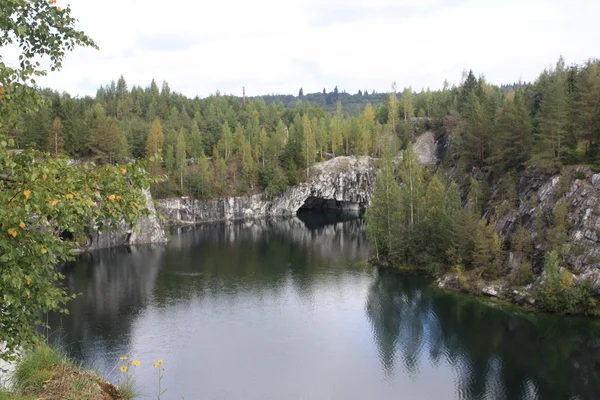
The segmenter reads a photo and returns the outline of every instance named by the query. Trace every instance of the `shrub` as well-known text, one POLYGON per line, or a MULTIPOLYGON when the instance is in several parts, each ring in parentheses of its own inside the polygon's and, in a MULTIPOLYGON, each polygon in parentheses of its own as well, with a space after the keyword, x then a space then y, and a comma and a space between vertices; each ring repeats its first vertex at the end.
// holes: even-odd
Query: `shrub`
POLYGON ((577 171, 574 175, 574 179, 586 179, 587 177, 587 175, 582 171, 577 171))

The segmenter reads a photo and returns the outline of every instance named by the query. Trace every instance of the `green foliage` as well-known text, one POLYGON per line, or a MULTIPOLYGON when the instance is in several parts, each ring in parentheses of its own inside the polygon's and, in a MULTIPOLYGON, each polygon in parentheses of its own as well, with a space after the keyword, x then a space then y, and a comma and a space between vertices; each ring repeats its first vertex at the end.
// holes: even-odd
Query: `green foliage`
POLYGON ((524 286, 533 283, 535 278, 533 273, 531 264, 526 261, 522 261, 519 265, 518 269, 512 273, 510 277, 509 276, 510 281, 513 285, 524 286))
MULTIPOLYGON (((15 42, 21 52, 19 67, 11 68, 0 62, 0 82, 2 86, 0 106, 0 205, 0 278, 0 338, 5 341, 8 351, 2 354, 3 359, 12 359, 19 348, 27 348, 38 340, 36 327, 42 325, 40 317, 44 312, 55 311, 67 312, 63 304, 71 298, 63 286, 58 285, 61 276, 54 268, 59 261, 73 258, 73 243, 60 238, 65 233, 71 234, 77 243, 86 239, 86 228, 94 226, 101 230, 114 228, 121 220, 132 225, 146 209, 142 188, 148 187, 150 183, 144 171, 144 165, 135 163, 122 167, 112 165, 98 166, 91 163, 70 166, 65 158, 54 158, 33 149, 14 151, 14 139, 4 139, 17 118, 35 111, 42 103, 41 94, 28 85, 35 85, 33 76, 46 74, 39 67, 39 57, 49 57, 51 70, 60 69, 65 52, 77 45, 95 45, 83 32, 74 29, 75 20, 71 17, 69 8, 59 9, 48 2, 39 0, 27 1, 11 0, 2 4, 0 46, 15 42)), ((101 105, 99 110, 92 110, 90 114, 96 130, 104 123, 101 105)), ((97 147, 109 157, 108 161, 117 161, 106 148, 97 147)), ((116 122, 109 121, 109 131, 119 131, 116 122)), ((100 142, 92 139, 95 148, 100 142)))
POLYGON ((393 154, 391 151, 393 139, 392 135, 388 135, 386 140, 389 144, 380 165, 380 172, 376 179, 370 207, 366 210, 365 217, 367 224, 367 234, 372 244, 375 248, 375 253, 378 260, 383 259, 393 262, 399 261, 402 256, 399 247, 399 242, 400 236, 398 231, 399 225, 398 223, 402 217, 401 192, 394 175, 393 154))
POLYGON ((538 288, 537 295, 537 301, 540 307, 548 311, 567 314, 575 314, 598 315, 597 301, 589 284, 582 284, 577 286, 573 284, 573 279, 569 271, 565 269, 560 273, 559 257, 556 251, 547 253, 544 268, 544 279, 538 288))

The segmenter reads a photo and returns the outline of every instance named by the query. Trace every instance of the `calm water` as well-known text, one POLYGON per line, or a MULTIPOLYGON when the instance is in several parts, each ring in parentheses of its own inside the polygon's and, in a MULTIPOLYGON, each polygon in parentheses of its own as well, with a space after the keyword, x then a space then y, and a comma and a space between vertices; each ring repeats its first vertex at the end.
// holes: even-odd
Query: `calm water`
POLYGON ((138 383, 148 395, 154 394, 156 378, 152 364, 158 359, 164 359, 165 399, 600 399, 600 328, 591 320, 558 318, 524 313, 431 289, 426 281, 387 270, 377 270, 366 265, 367 247, 362 220, 337 221, 322 214, 282 220, 196 226, 174 234, 169 245, 111 249, 81 256, 78 262, 65 268, 68 286, 82 295, 70 304, 70 316, 50 316, 50 324, 57 330, 51 338, 65 345, 71 355, 115 380, 122 374, 114 368, 122 354, 141 361, 142 365, 134 371, 138 383))

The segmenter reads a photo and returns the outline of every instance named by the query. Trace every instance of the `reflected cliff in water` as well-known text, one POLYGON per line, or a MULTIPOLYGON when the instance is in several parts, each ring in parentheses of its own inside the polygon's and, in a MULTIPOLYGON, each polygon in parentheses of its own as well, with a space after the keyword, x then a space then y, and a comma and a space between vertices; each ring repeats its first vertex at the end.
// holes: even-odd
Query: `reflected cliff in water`
POLYGON ((402 276, 396 271, 381 269, 377 273, 369 289, 366 305, 366 311, 372 326, 383 370, 389 377, 400 367, 407 375, 416 375, 424 364, 440 365, 446 363, 455 368, 457 398, 468 399, 589 399, 598 398, 600 391, 600 328, 595 321, 527 313, 491 304, 483 304, 477 299, 444 293, 424 286, 428 283, 419 278, 402 276))
MULTIPOLYGON (((174 230, 169 245, 109 249, 79 256, 77 262, 63 267, 68 287, 83 294, 69 305, 70 315, 51 315, 48 320, 54 329, 62 327, 51 339, 64 344, 71 355, 88 367, 95 367, 108 377, 119 379, 114 367, 119 356, 130 355, 150 366, 161 357, 167 366, 164 382, 170 398, 233 398, 256 399, 272 398, 415 399, 577 399, 600 398, 600 333, 596 321, 524 313, 433 289, 426 280, 401 275, 398 271, 375 269, 365 263, 368 253, 363 220, 354 215, 310 213, 291 218, 197 225, 174 230)), ((152 368, 136 369, 137 384, 152 390, 155 380, 152 368)))
POLYGON ((71 293, 79 294, 77 298, 68 304, 69 315, 50 313, 47 318, 51 329, 51 339, 69 347, 78 357, 90 351, 86 346, 92 338, 100 336, 107 339, 101 343, 104 348, 93 348, 94 353, 106 352, 111 353, 126 341, 136 315, 144 309, 152 299, 157 277, 162 264, 166 245, 149 245, 145 246, 128 247, 124 246, 80 254, 75 262, 66 264, 61 271, 65 276, 65 284, 71 293))

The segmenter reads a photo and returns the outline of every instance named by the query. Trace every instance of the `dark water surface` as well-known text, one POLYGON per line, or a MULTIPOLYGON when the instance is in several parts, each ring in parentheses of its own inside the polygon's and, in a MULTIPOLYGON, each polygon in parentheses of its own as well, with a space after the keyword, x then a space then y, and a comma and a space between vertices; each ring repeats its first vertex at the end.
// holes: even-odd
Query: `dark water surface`
POLYGON ((153 365, 159 358, 164 360, 165 399, 600 399, 600 329, 595 321, 530 314, 461 296, 443 293, 430 288, 427 281, 388 270, 376 270, 366 264, 367 246, 362 219, 350 219, 341 222, 321 214, 281 220, 202 225, 175 232, 169 245, 110 249, 80 256, 78 262, 65 268, 68 287, 83 294, 70 304, 70 315, 50 316, 50 323, 57 331, 51 338, 64 344, 74 358, 118 381, 118 357, 125 355, 142 362, 132 373, 149 398, 154 394, 157 379, 153 365))

